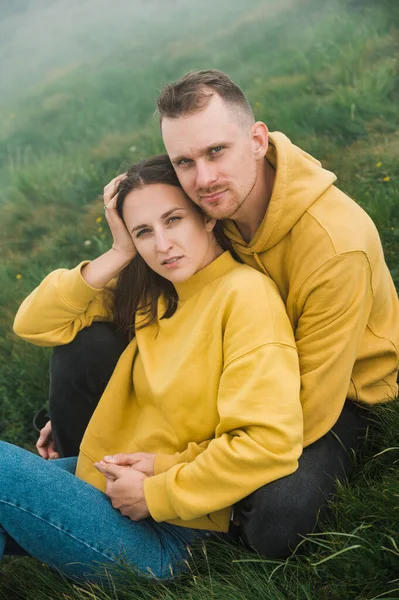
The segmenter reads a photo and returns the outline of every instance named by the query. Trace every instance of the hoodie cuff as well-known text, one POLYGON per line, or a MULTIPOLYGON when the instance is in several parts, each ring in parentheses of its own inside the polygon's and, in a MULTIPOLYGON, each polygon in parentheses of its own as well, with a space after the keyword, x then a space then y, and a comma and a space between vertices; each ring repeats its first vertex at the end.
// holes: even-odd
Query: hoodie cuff
POLYGON ((168 454, 158 453, 155 458, 154 463, 154 474, 157 475, 163 473, 167 471, 172 467, 178 464, 178 459, 176 454, 168 454))
POLYGON ((62 270, 59 276, 57 285, 59 293, 65 303, 79 311, 84 310, 89 302, 104 288, 94 288, 85 281, 81 273, 81 269, 86 265, 90 263, 90 261, 84 261, 76 267, 70 270, 62 270))
POLYGON ((179 517, 171 501, 170 501, 167 489, 167 473, 161 473, 161 474, 146 478, 144 481, 144 494, 148 509, 153 519, 158 522, 177 519, 179 517))

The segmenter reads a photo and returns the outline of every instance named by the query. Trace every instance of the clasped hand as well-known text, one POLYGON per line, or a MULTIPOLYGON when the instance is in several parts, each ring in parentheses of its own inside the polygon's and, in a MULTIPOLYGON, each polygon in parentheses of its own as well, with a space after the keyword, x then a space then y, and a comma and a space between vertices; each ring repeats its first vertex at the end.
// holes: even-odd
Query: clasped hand
POLYGON ((106 477, 106 494, 110 497, 113 507, 120 511, 122 515, 129 517, 132 521, 137 521, 150 516, 144 494, 144 480, 149 476, 154 475, 154 466, 155 454, 145 453, 139 453, 127 454, 121 453, 111 456, 107 456, 101 461, 93 465, 106 477))

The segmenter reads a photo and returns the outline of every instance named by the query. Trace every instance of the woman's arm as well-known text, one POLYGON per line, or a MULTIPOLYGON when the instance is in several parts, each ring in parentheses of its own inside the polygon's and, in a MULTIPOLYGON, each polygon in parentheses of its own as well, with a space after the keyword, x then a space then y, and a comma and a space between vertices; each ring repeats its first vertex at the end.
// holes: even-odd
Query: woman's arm
POLYGON ((176 465, 164 473, 146 479, 144 485, 146 501, 150 512, 155 520, 160 521, 175 519, 189 520, 234 504, 238 501, 263 485, 294 472, 298 465, 298 459, 302 451, 302 413, 299 398, 299 371, 295 348, 269 345, 259 349, 228 366, 221 379, 218 403, 218 410, 221 416, 215 439, 211 441, 206 449, 191 462, 176 465))
POLYGON ((93 320, 112 320, 113 280, 134 257, 136 252, 132 239, 115 208, 116 200, 115 189, 123 175, 116 178, 104 188, 104 201, 107 207, 106 216, 114 241, 111 249, 91 262, 85 261, 72 270, 59 269, 49 274, 35 290, 24 300, 17 313, 14 323, 14 332, 24 339, 40 346, 53 346, 66 344, 73 340, 79 330, 91 325, 93 320))
POLYGON ((292 329, 282 299, 269 279, 266 284, 253 287, 250 281, 244 281, 234 305, 229 314, 223 342, 225 363, 218 390, 217 409, 220 419, 214 437, 203 451, 190 462, 175 465, 166 472, 147 478, 144 483, 145 497, 151 514, 156 521, 179 519, 189 520, 232 505, 261 486, 295 471, 302 451, 303 429, 302 409, 300 402, 300 380, 298 359, 292 329))
POLYGON ((111 287, 101 290, 92 287, 82 278, 81 270, 87 263, 83 262, 72 270, 59 269, 50 273, 30 295, 22 303, 16 315, 14 323, 14 332, 25 340, 40 346, 54 346, 66 344, 72 341, 80 330, 91 325, 94 320, 112 321, 112 307, 113 293, 111 287))

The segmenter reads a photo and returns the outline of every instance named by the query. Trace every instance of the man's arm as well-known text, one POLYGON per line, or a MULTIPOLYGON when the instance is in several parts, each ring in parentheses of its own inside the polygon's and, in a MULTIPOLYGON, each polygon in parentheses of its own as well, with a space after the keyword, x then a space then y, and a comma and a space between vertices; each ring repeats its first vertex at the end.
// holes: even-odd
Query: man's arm
POLYGON ((308 445, 326 433, 335 423, 339 416, 348 393, 353 369, 368 322, 373 301, 373 295, 370 266, 367 258, 363 252, 352 252, 330 259, 308 278, 299 291, 296 304, 299 315, 295 332, 295 337, 298 351, 301 375, 301 401, 304 413, 304 446, 308 445))

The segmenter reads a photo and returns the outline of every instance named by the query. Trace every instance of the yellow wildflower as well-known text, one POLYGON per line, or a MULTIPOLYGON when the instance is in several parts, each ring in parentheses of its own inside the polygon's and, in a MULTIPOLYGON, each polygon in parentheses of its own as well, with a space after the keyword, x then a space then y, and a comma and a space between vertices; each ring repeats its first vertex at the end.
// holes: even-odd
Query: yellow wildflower
POLYGON ((378 168, 380 168, 382 166, 382 162, 380 161, 378 162, 377 162, 375 166, 378 168))
POLYGON ((103 230, 103 228, 102 227, 98 227, 97 230, 100 234, 103 230))
POLYGON ((100 215, 99 217, 96 218, 96 223, 101 223, 103 219, 100 215))
POLYGON ((10 113, 9 116, 10 119, 14 119, 15 118, 15 114, 14 113, 10 113))
POLYGON ((384 183, 385 182, 389 182, 390 181, 390 177, 388 176, 387 176, 383 178, 384 183))
POLYGON ((18 280, 21 280, 22 278, 22 274, 18 273, 16 276, 17 281, 18 280))

